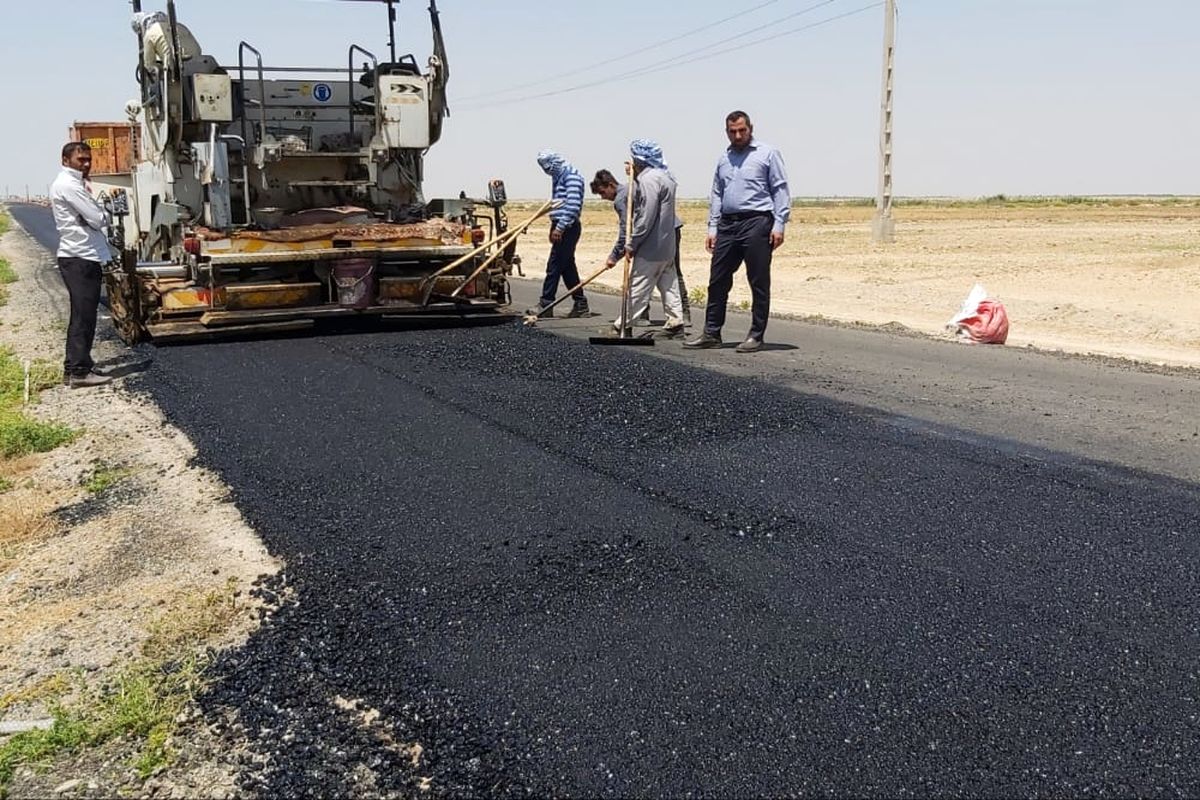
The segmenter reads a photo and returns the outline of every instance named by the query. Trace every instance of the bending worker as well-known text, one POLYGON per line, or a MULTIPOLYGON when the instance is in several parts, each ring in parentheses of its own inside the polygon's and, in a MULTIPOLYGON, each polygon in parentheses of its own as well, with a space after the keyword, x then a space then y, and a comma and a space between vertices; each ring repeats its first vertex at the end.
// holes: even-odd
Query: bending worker
MULTIPOLYGON (((626 208, 627 186, 618 182, 615 176, 609 170, 601 169, 596 174, 590 185, 592 193, 613 204, 614 210, 618 218, 618 235, 606 263, 609 268, 615 266, 618 260, 624 257, 626 238, 626 208)), ((675 237, 676 247, 674 261, 675 270, 679 283, 684 323, 690 324, 690 308, 683 274, 681 268, 680 248, 683 223, 677 214, 675 222, 675 237)), ((643 315, 634 318, 634 325, 649 324, 649 306, 643 315)), ((668 309, 663 298, 664 313, 668 309)))
MULTIPOLYGON (((625 247, 626 254, 633 258, 630 280, 629 314, 632 319, 638 317, 649 305, 653 290, 656 286, 662 294, 667 316, 663 331, 668 337, 683 334, 684 324, 679 282, 674 267, 676 252, 676 182, 666 168, 660 146, 650 139, 635 139, 630 147, 634 180, 633 225, 625 247)), ((613 324, 618 334, 629 324, 619 316, 613 324)))

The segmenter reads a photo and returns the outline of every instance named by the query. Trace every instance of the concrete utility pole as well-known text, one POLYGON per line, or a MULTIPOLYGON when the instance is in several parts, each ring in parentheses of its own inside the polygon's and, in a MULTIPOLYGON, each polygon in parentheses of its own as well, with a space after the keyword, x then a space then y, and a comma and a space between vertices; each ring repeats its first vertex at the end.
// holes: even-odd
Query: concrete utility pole
POLYGON ((892 173, 893 139, 893 108, 895 33, 897 13, 895 0, 887 0, 885 7, 885 24, 881 110, 880 155, 880 170, 877 199, 877 208, 872 228, 873 240, 877 243, 890 243, 895 241, 894 220, 892 215, 893 197, 892 173))

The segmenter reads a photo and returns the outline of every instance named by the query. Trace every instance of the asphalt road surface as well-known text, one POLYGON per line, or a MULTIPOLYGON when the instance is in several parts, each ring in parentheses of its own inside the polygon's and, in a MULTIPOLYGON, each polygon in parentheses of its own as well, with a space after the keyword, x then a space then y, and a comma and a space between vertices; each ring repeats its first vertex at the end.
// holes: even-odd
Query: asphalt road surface
POLYGON ((746 359, 726 350, 693 356, 667 341, 653 350, 590 347, 581 339, 600 319, 539 327, 411 328, 158 349, 152 369, 132 378, 189 436, 287 570, 262 590, 282 605, 244 647, 225 655, 208 710, 232 713, 254 741, 244 790, 266 796, 375 792, 510 796, 995 795, 1195 796, 1200 790, 1200 602, 1195 378, 1012 350, 956 347, 910 337, 791 323, 771 323, 776 348, 746 359))

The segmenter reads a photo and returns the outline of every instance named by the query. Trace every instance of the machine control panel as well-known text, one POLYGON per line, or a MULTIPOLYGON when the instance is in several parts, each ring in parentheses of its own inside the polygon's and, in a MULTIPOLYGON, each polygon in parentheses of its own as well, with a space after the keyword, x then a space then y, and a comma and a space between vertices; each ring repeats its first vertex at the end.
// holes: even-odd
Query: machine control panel
POLYGON ((232 107, 232 92, 231 79, 228 75, 216 74, 194 74, 192 78, 191 107, 191 116, 194 121, 209 122, 229 122, 233 120, 232 107))

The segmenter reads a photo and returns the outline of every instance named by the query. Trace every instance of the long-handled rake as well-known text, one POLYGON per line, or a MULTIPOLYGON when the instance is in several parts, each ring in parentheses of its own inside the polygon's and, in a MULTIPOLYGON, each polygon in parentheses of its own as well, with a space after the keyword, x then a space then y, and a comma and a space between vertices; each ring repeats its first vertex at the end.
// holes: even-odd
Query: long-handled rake
MULTIPOLYGON (((632 256, 627 246, 624 262, 621 302, 620 327, 617 336, 590 336, 588 342, 595 345, 613 345, 654 346, 654 339, 648 336, 633 337, 629 317, 632 262, 632 256)), ((633 232, 633 209, 635 197, 634 191, 635 187, 633 164, 627 161, 626 166, 628 178, 625 219, 626 240, 627 244, 633 232)))

